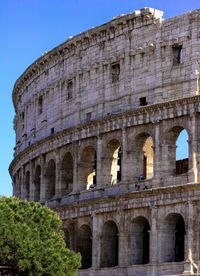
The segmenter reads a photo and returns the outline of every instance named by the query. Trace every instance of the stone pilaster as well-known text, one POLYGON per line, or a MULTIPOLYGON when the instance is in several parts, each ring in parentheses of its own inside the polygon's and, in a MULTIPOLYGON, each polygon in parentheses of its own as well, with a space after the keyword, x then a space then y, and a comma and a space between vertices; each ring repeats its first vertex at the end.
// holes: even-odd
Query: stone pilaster
POLYGON ((96 174, 97 186, 98 188, 103 186, 102 180, 103 182, 101 175, 102 177, 102 139, 99 135, 98 137, 97 142, 97 152, 96 157, 97 155, 97 161, 96 159, 97 163, 96 174))
POLYGON ((56 155, 56 183, 55 192, 55 196, 58 198, 62 196, 61 193, 61 163, 60 152, 58 149, 55 151, 56 155))
POLYGON ((118 264, 120 267, 124 267, 128 266, 129 262, 128 250, 129 246, 128 241, 128 232, 121 232, 118 237, 119 241, 118 252, 119 252, 118 255, 118 264))
POLYGON ((99 230, 99 226, 98 219, 97 215, 93 212, 92 217, 92 267, 95 268, 99 268, 100 266, 100 249, 101 243, 99 230))
POLYGON ((19 189, 20 193, 19 198, 24 199, 25 197, 25 169, 23 165, 21 169, 20 170, 19 175, 20 183, 19 181, 20 185, 19 189))
POLYGON ((195 112, 192 116, 191 121, 191 129, 192 139, 191 146, 189 142, 189 146, 189 182, 196 182, 199 180, 198 163, 198 154, 199 156, 198 149, 198 141, 197 124, 197 118, 195 112))
POLYGON ((78 143, 76 143, 74 152, 74 159, 73 174, 73 193, 78 193, 76 192, 80 191, 78 175, 78 158, 80 158, 79 155, 79 150, 80 148, 78 143))
POLYGON ((40 201, 44 203, 46 200, 46 190, 45 175, 45 156, 44 154, 40 156, 41 173, 40 180, 40 201))
POLYGON ((194 233, 193 229, 194 225, 194 219, 193 208, 193 204, 190 200, 187 204, 187 216, 188 220, 185 239, 186 240, 185 253, 185 259, 186 259, 184 267, 184 274, 189 273, 193 274, 193 268, 192 264, 193 260, 193 249, 194 233))
POLYGON ((152 266, 151 269, 151 274, 152 276, 156 276, 157 274, 157 270, 156 265, 158 262, 158 235, 157 226, 158 212, 158 208, 155 206, 154 205, 151 209, 151 221, 150 238, 150 260, 149 260, 152 266))
POLYGON ((155 132, 154 147, 154 158, 153 156, 154 164, 154 172, 153 183, 153 187, 157 187, 161 185, 162 166, 162 159, 160 143, 160 127, 159 122, 156 122, 154 125, 155 132))
POLYGON ((34 179, 34 165, 33 161, 30 161, 29 164, 30 180, 29 178, 29 198, 27 198, 31 201, 35 200, 34 199, 35 186, 34 179))
POLYGON ((126 130, 124 127, 122 130, 122 147, 121 152, 122 150, 122 155, 121 159, 122 157, 121 168, 121 178, 122 182, 126 182, 127 178, 128 171, 127 173, 126 169, 127 165, 126 163, 127 159, 127 145, 126 130))

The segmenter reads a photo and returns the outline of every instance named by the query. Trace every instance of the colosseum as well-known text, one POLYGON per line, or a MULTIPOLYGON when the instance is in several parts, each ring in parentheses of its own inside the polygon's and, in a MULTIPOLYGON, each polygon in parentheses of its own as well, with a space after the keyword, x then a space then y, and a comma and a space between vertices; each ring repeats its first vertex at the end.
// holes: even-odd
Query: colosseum
POLYGON ((44 54, 32 64, 28 68, 16 82, 13 91, 13 101, 16 114, 14 120, 16 139, 14 158, 9 168, 13 183, 13 194, 19 198, 40 202, 56 210, 62 219, 67 246, 82 254, 82 267, 78 272, 78 276, 131 276, 198 275, 198 266, 200 262, 200 103, 199 83, 200 35, 200 9, 164 21, 162 11, 151 8, 143 8, 132 13, 115 17, 107 23, 89 30, 70 38, 52 50, 44 54), (177 140, 183 131, 187 134, 187 158, 177 159, 177 140))

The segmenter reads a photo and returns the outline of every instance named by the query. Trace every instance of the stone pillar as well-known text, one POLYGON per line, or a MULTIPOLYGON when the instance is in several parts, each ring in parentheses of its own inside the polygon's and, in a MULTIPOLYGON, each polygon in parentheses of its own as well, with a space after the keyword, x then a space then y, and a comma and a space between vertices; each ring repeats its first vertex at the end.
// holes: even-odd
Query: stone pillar
POLYGON ((124 127, 122 130, 122 147, 121 151, 122 150, 121 171, 121 178, 122 182, 126 182, 127 179, 128 181, 128 176, 127 174, 128 172, 126 168, 127 168, 127 145, 126 130, 124 127))
POLYGON ((74 152, 74 159, 73 174, 73 191, 71 192, 76 193, 80 191, 79 182, 78 184, 79 180, 78 173, 79 172, 78 167, 78 162, 80 158, 80 147, 78 143, 79 142, 75 142, 76 144, 74 148, 75 149, 74 152))
POLYGON ((60 152, 58 148, 55 152, 56 154, 56 179, 55 183, 56 181, 55 194, 56 198, 60 198, 62 196, 61 193, 61 163, 60 152))
POLYGON ((197 125, 197 121, 196 116, 194 113, 191 119, 191 124, 192 142, 190 147, 190 142, 189 145, 189 172, 190 170, 189 177, 189 182, 197 182, 199 177, 198 176, 198 170, 197 166, 198 162, 198 140, 197 125))
POLYGON ((29 164, 30 179, 29 180, 29 196, 28 200, 33 201, 34 201, 35 184, 34 181, 34 165, 33 161, 30 161, 29 164))
POLYGON ((129 265, 129 257, 128 250, 129 246, 128 241, 128 232, 121 232, 118 237, 119 241, 118 252, 118 265, 121 267, 125 267, 129 265))
POLYGON ((19 172, 19 181, 20 179, 19 184, 20 184, 19 191, 19 197, 20 199, 24 199, 25 197, 25 187, 24 189, 25 183, 25 169, 23 165, 19 172))
POLYGON ((92 216, 92 267, 95 269, 100 267, 100 254, 101 250, 100 246, 101 246, 100 240, 100 236, 99 229, 98 218, 94 211, 93 213, 92 216))
POLYGON ((185 258, 186 260, 184 266, 184 274, 191 273, 192 275, 193 271, 193 267, 191 264, 193 261, 193 247, 194 233, 193 229, 194 225, 194 218, 193 209, 193 205, 191 201, 189 201, 187 205, 187 214, 188 220, 187 227, 186 232, 187 230, 187 234, 185 238, 186 242, 185 247, 185 258))
POLYGON ((157 226, 158 212, 158 208, 154 206, 151 209, 151 221, 150 238, 150 250, 149 254, 150 260, 149 260, 152 266, 151 267, 151 274, 152 276, 156 276, 157 274, 157 268, 156 264, 158 263, 158 235, 157 226))
POLYGON ((97 143, 97 154, 96 152, 97 160, 96 159, 97 163, 96 172, 97 176, 96 174, 97 188, 98 188, 102 187, 104 183, 102 183, 103 180, 101 176, 102 176, 102 160, 103 162, 102 157, 102 137, 98 136, 97 143))
POLYGON ((45 154, 42 154, 40 157, 41 174, 40 183, 40 200, 43 204, 46 200, 46 191, 45 176, 45 154))
POLYGON ((16 185, 16 192, 15 196, 19 198, 20 198, 21 194, 21 169, 19 169, 17 170, 16 185))
POLYGON ((162 158, 160 146, 160 128, 159 121, 154 124, 155 132, 154 147, 153 167, 154 171, 153 183, 153 187, 157 187, 161 186, 162 168, 162 158))

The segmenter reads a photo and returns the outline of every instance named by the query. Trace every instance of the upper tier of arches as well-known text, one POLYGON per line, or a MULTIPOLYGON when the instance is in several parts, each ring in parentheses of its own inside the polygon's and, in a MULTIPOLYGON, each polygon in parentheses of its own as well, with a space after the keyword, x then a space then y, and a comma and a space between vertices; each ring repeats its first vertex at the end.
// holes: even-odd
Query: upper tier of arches
MULTIPOLYGON (((170 24, 166 21, 162 21, 162 12, 145 7, 138 12, 118 17, 103 25, 85 32, 70 39, 44 55, 30 66, 17 81, 13 90, 13 98, 16 114, 14 121, 14 125, 16 133, 16 139, 15 154, 21 152, 30 145, 35 144, 43 139, 61 131, 104 118, 113 114, 118 114, 155 104, 195 95, 197 92, 196 77, 191 75, 197 59, 195 48, 190 46, 194 44, 190 32, 191 17, 197 19, 196 29, 200 28, 198 21, 199 12, 195 11, 184 16, 183 23, 176 31, 177 25, 172 23, 176 20, 172 18, 170 24), (188 33, 185 31, 187 24, 188 33), (178 32, 177 36, 172 35, 178 32), (162 40, 157 39, 162 36, 162 40), (176 59, 181 56, 181 60, 176 59)), ((194 42, 199 45, 199 41, 194 42)))
POLYGON ((194 182, 198 181, 198 174, 195 168, 196 164, 194 157, 196 154, 196 150, 194 146, 193 135, 191 131, 187 131, 183 126, 174 125, 167 129, 165 135, 159 138, 150 126, 142 131, 130 128, 125 131, 112 132, 101 137, 88 139, 79 142, 74 144, 73 143, 38 156, 29 162, 22 165, 13 175, 14 194, 22 198, 38 201, 47 201, 65 197, 70 194, 79 193, 83 191, 90 191, 104 187, 120 185, 133 187, 135 191, 152 188, 158 186, 167 186, 181 183, 194 182), (178 149, 183 152, 182 156, 177 154, 178 149))

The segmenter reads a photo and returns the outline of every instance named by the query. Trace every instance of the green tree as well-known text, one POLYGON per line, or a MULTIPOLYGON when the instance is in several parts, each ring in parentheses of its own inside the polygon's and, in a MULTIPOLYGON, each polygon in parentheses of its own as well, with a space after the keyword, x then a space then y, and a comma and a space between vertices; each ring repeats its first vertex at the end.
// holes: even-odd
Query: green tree
POLYGON ((70 250, 65 246, 64 235, 61 226, 62 223, 58 215, 54 211, 35 202, 24 201, 13 197, 9 198, 4 197, 0 197, 0 265, 5 265, 12 266, 18 275, 43 275, 70 276, 75 275, 76 270, 80 267, 81 259, 80 255, 70 250))

